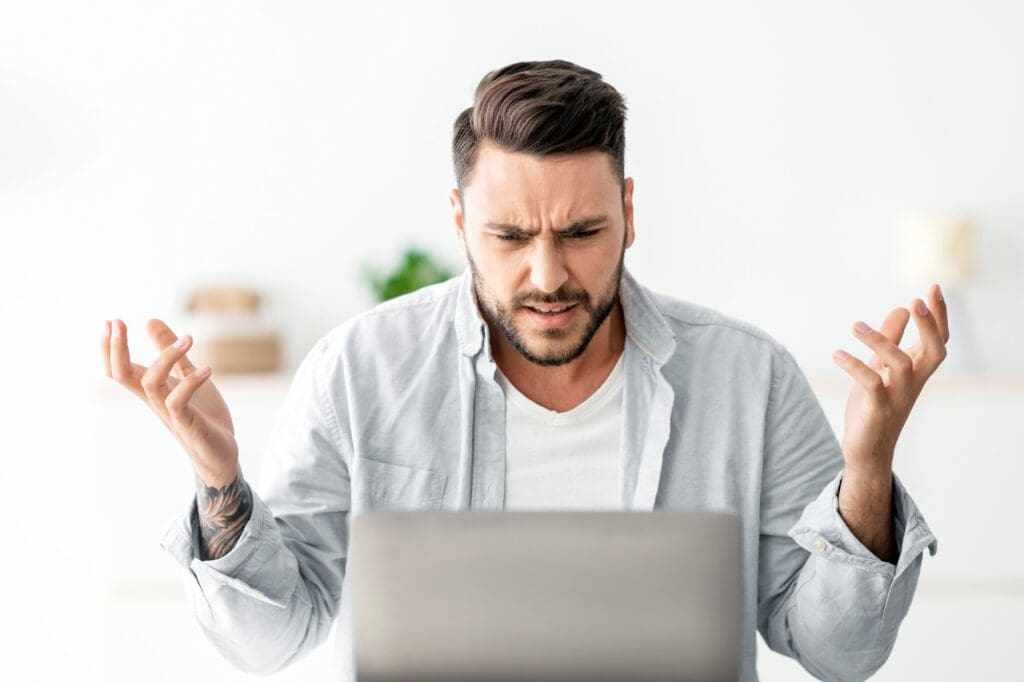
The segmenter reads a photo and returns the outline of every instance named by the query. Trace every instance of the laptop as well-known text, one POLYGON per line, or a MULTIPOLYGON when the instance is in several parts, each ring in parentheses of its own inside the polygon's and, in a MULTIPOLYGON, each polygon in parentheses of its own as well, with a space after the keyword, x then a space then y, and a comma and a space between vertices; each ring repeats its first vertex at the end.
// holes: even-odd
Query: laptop
POLYGON ((737 680, 739 667, 740 522, 733 513, 697 511, 377 511, 352 517, 348 564, 352 600, 356 669, 359 682, 605 681, 737 680))

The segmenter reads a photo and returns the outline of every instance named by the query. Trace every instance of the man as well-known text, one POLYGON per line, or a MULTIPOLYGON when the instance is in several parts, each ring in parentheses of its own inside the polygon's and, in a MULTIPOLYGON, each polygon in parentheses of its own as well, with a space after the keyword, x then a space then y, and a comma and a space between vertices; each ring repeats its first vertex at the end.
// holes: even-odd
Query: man
POLYGON ((867 364, 844 353, 835 361, 854 378, 841 446, 797 364, 784 346, 750 323, 642 287, 624 267, 624 251, 634 243, 633 179, 624 177, 624 99, 594 71, 558 60, 512 64, 483 77, 473 103, 455 122, 453 152, 457 186, 450 194, 455 232, 469 265, 462 276, 384 303, 334 328, 304 357, 274 429, 257 494, 242 477, 229 413, 205 368, 199 372, 185 357, 192 340, 151 319, 148 332, 162 352, 150 368, 130 363, 123 324, 116 319, 103 345, 108 374, 148 402, 191 455, 198 491, 161 543, 184 567, 194 615, 214 646, 242 670, 266 673, 281 669, 323 641, 340 613, 337 646, 347 679, 352 679, 351 591, 345 585, 349 516, 373 509, 623 508, 643 510, 685 508, 728 510, 742 518, 742 680, 755 680, 755 633, 822 679, 864 679, 886 661, 915 590, 925 547, 935 554, 937 541, 891 468, 897 437, 923 384, 944 358, 949 325, 939 290, 892 311, 880 328, 855 335, 876 353, 867 364), (904 352, 898 345, 911 315, 920 332, 920 343, 904 352))

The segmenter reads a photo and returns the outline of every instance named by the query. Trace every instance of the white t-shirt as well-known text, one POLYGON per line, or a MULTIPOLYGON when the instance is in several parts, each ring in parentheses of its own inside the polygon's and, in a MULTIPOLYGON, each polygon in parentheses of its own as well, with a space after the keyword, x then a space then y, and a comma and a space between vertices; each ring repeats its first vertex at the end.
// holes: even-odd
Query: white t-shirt
POLYGON ((506 490, 505 509, 619 509, 620 434, 622 407, 623 353, 605 382, 581 404, 566 412, 557 412, 533 402, 511 384, 499 369, 496 378, 506 394, 506 490))

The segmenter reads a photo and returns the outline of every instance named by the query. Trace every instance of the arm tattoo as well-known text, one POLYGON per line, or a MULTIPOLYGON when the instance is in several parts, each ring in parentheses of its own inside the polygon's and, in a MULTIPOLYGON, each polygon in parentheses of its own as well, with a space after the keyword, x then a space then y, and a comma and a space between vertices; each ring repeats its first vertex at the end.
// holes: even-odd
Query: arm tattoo
POLYGON ((235 545, 251 515, 252 507, 252 496, 248 485, 240 473, 231 483, 220 488, 207 486, 196 473, 195 479, 197 490, 197 507, 200 536, 200 560, 217 559, 228 553, 235 545))

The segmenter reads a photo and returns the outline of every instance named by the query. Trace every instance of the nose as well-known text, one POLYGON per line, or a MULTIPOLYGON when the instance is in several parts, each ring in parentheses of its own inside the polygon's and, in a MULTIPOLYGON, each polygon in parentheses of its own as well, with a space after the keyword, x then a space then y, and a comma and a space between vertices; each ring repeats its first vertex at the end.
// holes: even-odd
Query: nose
POLYGON ((568 278, 568 274, 562 262, 562 257, 560 251, 555 245, 552 239, 544 239, 538 238, 531 258, 531 283, 538 290, 551 293, 559 289, 568 278))

